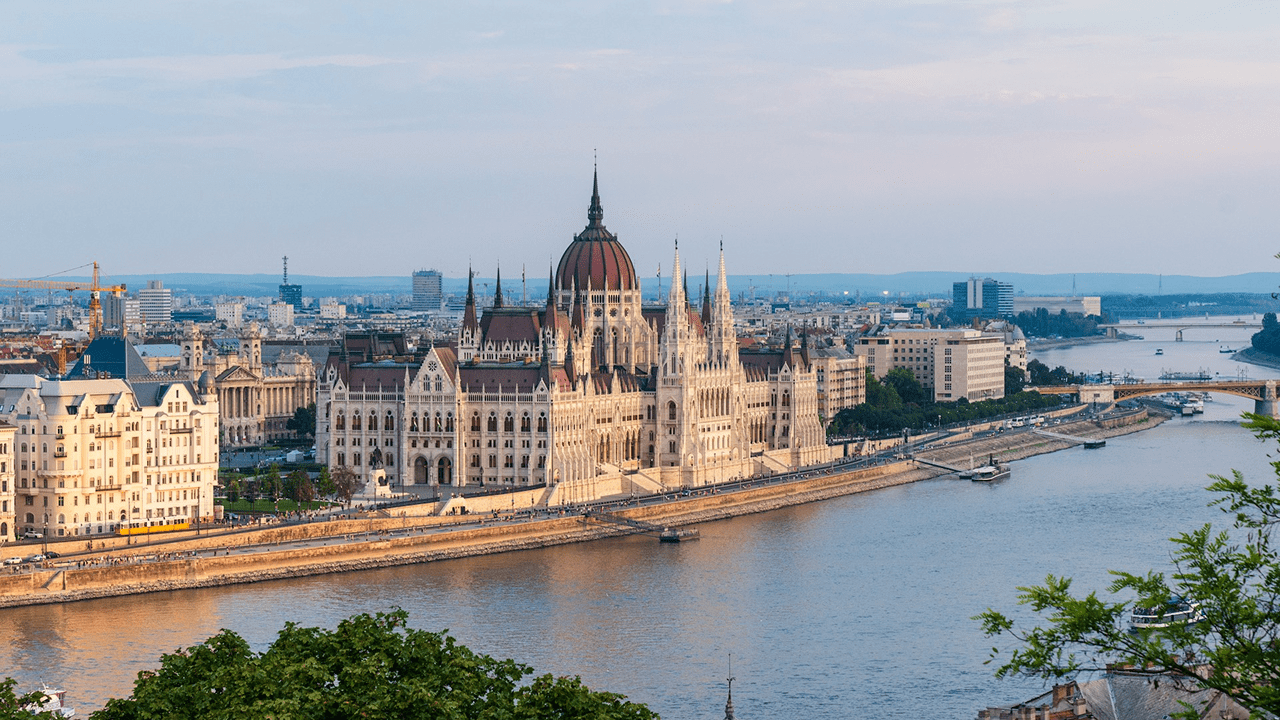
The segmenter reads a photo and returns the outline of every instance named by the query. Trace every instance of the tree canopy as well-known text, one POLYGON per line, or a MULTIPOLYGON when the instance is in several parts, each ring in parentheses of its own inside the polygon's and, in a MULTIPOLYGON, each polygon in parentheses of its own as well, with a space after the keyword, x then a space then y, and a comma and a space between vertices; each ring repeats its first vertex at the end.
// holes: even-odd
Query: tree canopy
MULTIPOLYGON (((1070 578, 1049 575, 1043 585, 1019 588, 1019 601, 1040 615, 1045 624, 1027 630, 1018 628, 1005 614, 989 609, 979 617, 988 636, 1010 636, 1018 646, 1006 657, 993 647, 992 661, 999 661, 996 676, 1022 674, 1051 679, 1105 669, 1108 664, 1125 663, 1146 674, 1198 677, 1199 685, 1224 692, 1259 717, 1280 716, 1280 547, 1270 541, 1280 521, 1280 495, 1273 485, 1251 486, 1237 470, 1230 477, 1214 475, 1207 489, 1218 496, 1210 503, 1222 509, 1232 529, 1216 531, 1210 523, 1172 538, 1174 570, 1171 574, 1150 571, 1140 574, 1115 571, 1109 599, 1092 592, 1082 597, 1072 592, 1070 578), (1126 621, 1133 608, 1169 608, 1179 601, 1199 607, 1204 621, 1132 630, 1126 621)), ((1245 425, 1263 440, 1280 441, 1280 420, 1247 413, 1245 425)), ((1273 463, 1279 477, 1280 462, 1273 463)))
MULTIPOLYGON (((526 682, 533 670, 512 660, 500 660, 474 652, 447 635, 407 628, 405 611, 389 613, 361 614, 342 621, 334 631, 288 624, 268 649, 256 654, 239 635, 227 629, 197 645, 162 657, 160 670, 140 672, 131 697, 109 700, 105 708, 90 715, 93 720, 242 718, 247 719, 291 718, 323 720, 340 718, 478 720, 647 720, 658 715, 618 694, 590 690, 577 679, 543 675, 526 682)), ((0 712, 6 698, 0 684, 0 712)))

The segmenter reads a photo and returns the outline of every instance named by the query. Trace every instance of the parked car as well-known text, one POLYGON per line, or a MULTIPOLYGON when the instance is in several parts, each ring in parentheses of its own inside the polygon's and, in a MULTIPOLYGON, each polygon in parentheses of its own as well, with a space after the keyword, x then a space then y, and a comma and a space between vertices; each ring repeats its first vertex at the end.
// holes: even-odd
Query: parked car
POLYGON ((23 562, 22 558, 18 557, 12 557, 5 559, 3 564, 7 566, 14 565, 18 565, 23 562))
POLYGON ((23 539, 43 539, 43 533, 33 530, 28 530, 22 535, 23 539))
POLYGON ((46 556, 42 554, 36 554, 30 556, 26 558, 24 562, 33 563, 38 563, 42 562, 46 560, 46 556))
POLYGON ((46 558, 51 559, 55 559, 61 557, 60 553, 53 551, 47 551, 45 554, 46 558))

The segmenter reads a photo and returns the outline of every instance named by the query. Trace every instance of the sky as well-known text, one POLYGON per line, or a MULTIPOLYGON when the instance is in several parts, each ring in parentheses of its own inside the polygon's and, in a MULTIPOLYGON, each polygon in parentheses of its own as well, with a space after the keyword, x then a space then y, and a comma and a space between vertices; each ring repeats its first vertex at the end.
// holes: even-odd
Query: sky
POLYGON ((0 231, 5 234, 2 277, 39 277, 97 260, 105 273, 277 273, 284 254, 296 274, 344 276, 398 275, 429 267, 457 277, 468 270, 542 276, 585 223, 596 160, 606 224, 625 244, 642 279, 669 271, 676 237, 686 268, 713 267, 722 239, 732 274, 951 272, 1142 272, 1214 276, 1280 268, 1280 3, 1275 0, 1176 0, 713 2, 700 0, 512 2, 146 1, 8 0, 0 5, 0 231))

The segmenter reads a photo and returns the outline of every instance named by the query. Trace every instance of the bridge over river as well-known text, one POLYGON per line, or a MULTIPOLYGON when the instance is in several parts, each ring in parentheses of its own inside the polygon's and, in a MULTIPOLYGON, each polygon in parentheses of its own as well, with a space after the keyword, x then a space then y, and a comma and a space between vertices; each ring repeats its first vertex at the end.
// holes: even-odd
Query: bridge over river
POLYGON ((1127 399, 1173 392, 1220 392, 1255 400, 1255 413, 1280 418, 1280 407, 1277 402, 1277 379, 1264 380, 1212 380, 1206 381, 1104 384, 1028 387, 1027 390, 1036 390, 1043 394, 1071 395, 1082 402, 1108 404, 1127 399))
POLYGON ((1183 341, 1183 332, 1186 330, 1204 328, 1261 329, 1261 324, 1257 322, 1247 322, 1243 320, 1239 320, 1228 322, 1202 322, 1189 319, 1171 319, 1165 320, 1146 321, 1141 324, 1130 323, 1118 324, 1098 324, 1098 329, 1105 329, 1108 337, 1117 338, 1121 332, 1130 333, 1148 328, 1176 328, 1175 340, 1179 342, 1183 341))

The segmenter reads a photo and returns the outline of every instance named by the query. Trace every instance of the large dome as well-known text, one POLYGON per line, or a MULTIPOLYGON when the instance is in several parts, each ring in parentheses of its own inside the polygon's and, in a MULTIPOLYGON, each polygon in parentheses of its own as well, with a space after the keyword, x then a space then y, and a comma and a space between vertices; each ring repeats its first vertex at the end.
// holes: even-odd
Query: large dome
POLYGON ((606 229, 603 223, 603 211, 598 192, 598 181, 593 177, 593 193, 588 215, 588 226, 575 237, 563 254, 556 271, 556 287, 561 290, 586 290, 589 285, 592 290, 633 290, 638 288, 634 266, 625 249, 615 236, 606 229))

